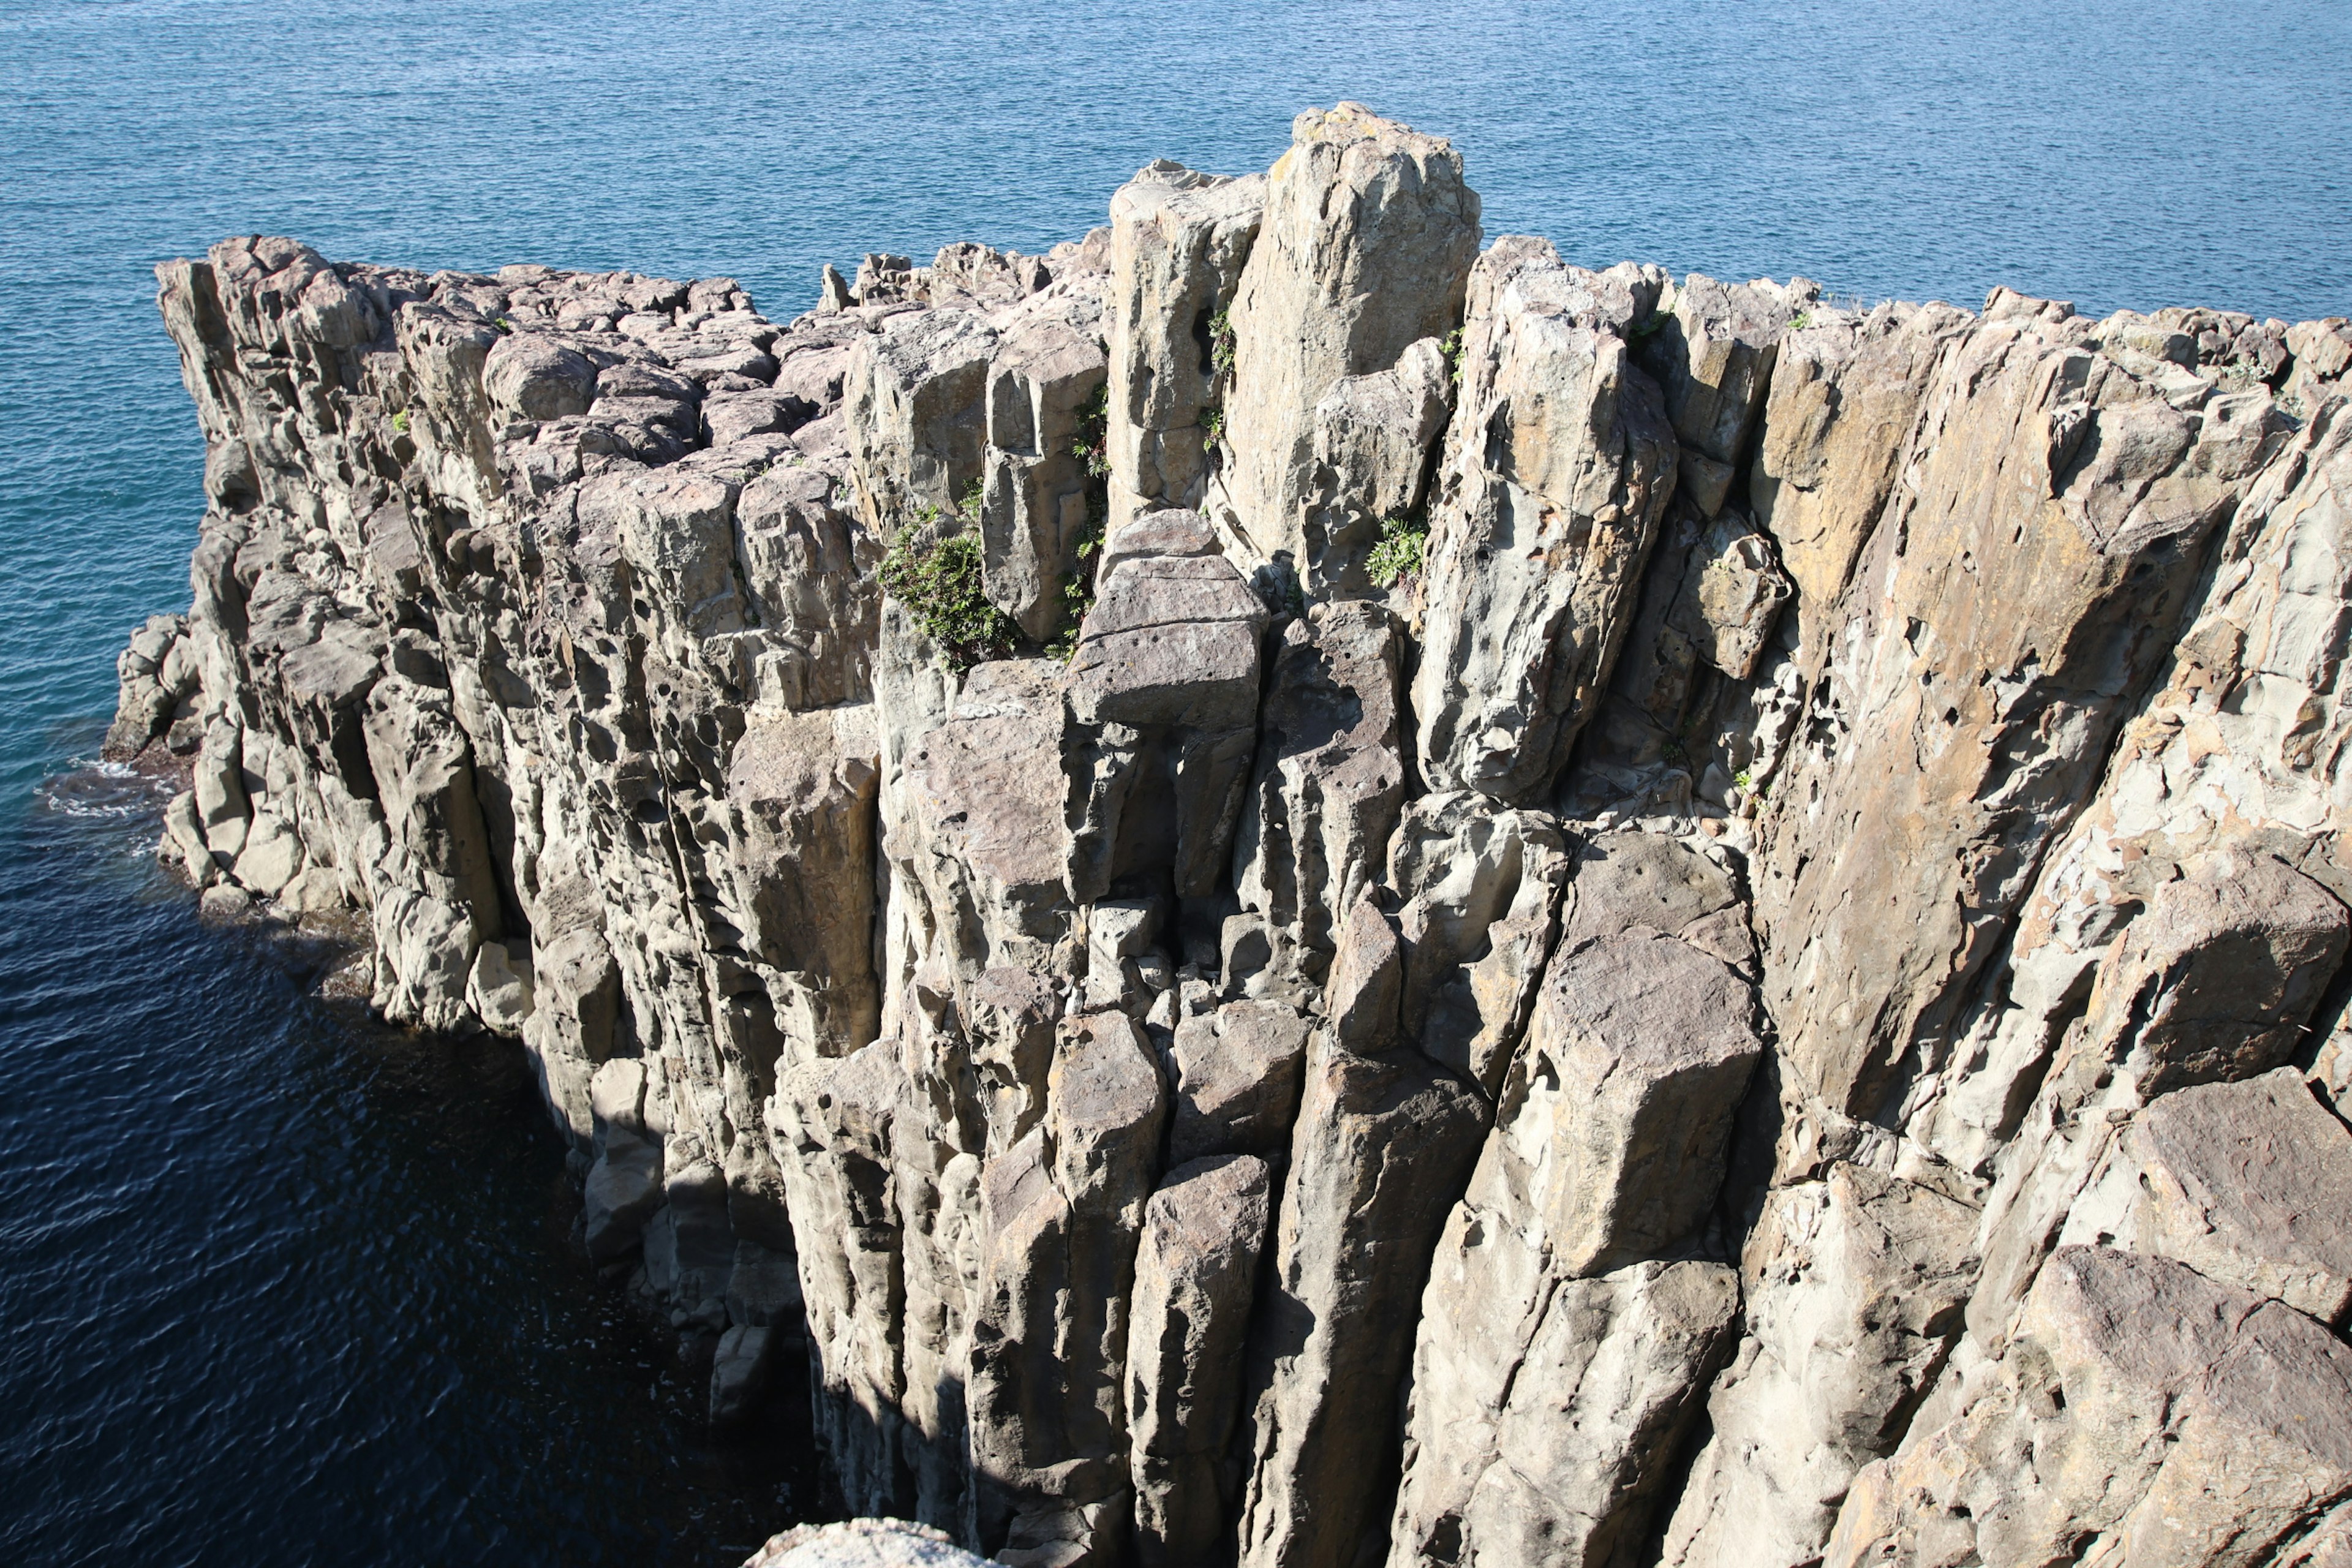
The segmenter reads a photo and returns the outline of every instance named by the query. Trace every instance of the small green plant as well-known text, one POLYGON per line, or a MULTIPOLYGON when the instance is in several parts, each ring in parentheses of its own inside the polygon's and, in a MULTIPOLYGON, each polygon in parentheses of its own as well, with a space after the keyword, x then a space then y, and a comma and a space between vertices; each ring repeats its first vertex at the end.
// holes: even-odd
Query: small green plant
POLYGON ((1449 366, 1452 383, 1458 387, 1462 379, 1462 369, 1465 353, 1464 331, 1458 326, 1441 341, 1441 351, 1449 366))
POLYGON ((1220 309, 1212 318, 1210 323, 1211 360, 1213 374, 1220 377, 1232 374, 1235 361, 1235 341, 1228 309, 1220 309))
POLYGON ((400 434, 406 435, 410 430, 410 416, 408 411, 404 408, 394 412, 391 417, 391 423, 394 429, 400 434))
POLYGON ((1207 444, 1213 446, 1222 443, 1223 437, 1223 409, 1213 406, 1204 410, 1201 419, 1201 426, 1207 444))
POLYGON ((1632 327, 1630 335, 1636 339, 1646 339, 1659 331, 1673 319, 1670 311, 1654 311, 1648 319, 1632 327))
POLYGON ((1382 521, 1381 537, 1367 561, 1367 569, 1375 584, 1389 589, 1406 580, 1418 577, 1424 566, 1428 534, 1427 523, 1392 517, 1382 521))
POLYGON ((2305 405, 2299 395, 2286 394, 2276 398, 2276 407, 2290 417, 2300 420, 2305 416, 2305 405))
POLYGON ((960 673, 978 662, 1010 656, 1018 635, 1014 623, 984 596, 981 545, 977 534, 966 533, 924 543, 939 509, 927 507, 925 516, 896 534, 879 569, 878 579, 885 592, 904 605, 925 633, 938 645, 947 664, 960 673))
POLYGON ((1061 592, 1063 605, 1063 625, 1059 635, 1045 649, 1050 656, 1066 664, 1075 656, 1084 618, 1096 599, 1096 563, 1104 532, 1101 519, 1089 507, 1087 527, 1072 549, 1077 563, 1066 578, 1061 592))
POLYGON ((984 500, 984 480, 976 478, 967 489, 958 505, 959 515, 969 521, 977 521, 981 514, 984 500))
POLYGON ((1752 775, 1749 770, 1742 769, 1734 775, 1733 783, 1742 793, 1752 793, 1754 786, 1752 775))
POLYGON ((517 331, 512 321, 505 317, 492 318, 492 324, 501 334, 510 334, 517 331))
POLYGON ((1108 407, 1108 385, 1106 382, 1078 411, 1071 447, 1072 455, 1082 462, 1088 475, 1098 478, 1108 474, 1109 465, 1107 449, 1108 407))
POLYGON ((1811 311, 1806 310, 1801 310, 1792 315, 1789 322, 1789 331, 1800 331, 1808 327, 1811 321, 1811 311))

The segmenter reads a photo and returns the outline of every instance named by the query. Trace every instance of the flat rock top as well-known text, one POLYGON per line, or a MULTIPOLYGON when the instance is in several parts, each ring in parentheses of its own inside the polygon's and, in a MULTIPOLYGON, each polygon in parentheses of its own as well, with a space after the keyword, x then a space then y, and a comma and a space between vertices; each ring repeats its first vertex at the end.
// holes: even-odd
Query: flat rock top
POLYGON ((2149 1158, 2160 1162, 2211 1229, 2226 1233, 2240 1246, 2272 1259, 2315 1259, 2338 1275, 2352 1274, 2352 1134, 2316 1103, 2294 1069, 2282 1068, 2250 1080, 2190 1088, 2158 1100, 2138 1120, 2137 1136, 2149 1158))
POLYGON ((1752 1003, 1746 984, 1722 963, 1681 942, 1643 930, 1596 941, 1550 965, 1534 1026, 1534 1037, 1560 1049, 1590 1046, 1622 1068, 1646 1076, 1750 1059, 1761 1050, 1752 1026, 1752 1003))
POLYGON ((2180 1263, 2098 1247, 2065 1247, 2054 1253, 2035 1289, 2027 1321, 2070 1385, 2114 1381, 2121 1396, 2155 1409, 2189 1394, 2200 1397, 2213 1415, 2242 1430, 2293 1444, 2335 1472, 2336 1484, 2352 1484, 2352 1349, 2303 1313, 2238 1289, 2214 1283, 2180 1263))

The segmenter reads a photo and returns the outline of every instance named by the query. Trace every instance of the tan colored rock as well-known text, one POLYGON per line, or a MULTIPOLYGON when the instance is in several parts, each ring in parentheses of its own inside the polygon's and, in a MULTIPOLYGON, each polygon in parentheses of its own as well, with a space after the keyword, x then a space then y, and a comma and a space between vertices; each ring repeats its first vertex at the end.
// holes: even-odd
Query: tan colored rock
POLYGON ((1774 790, 1775 811, 1754 880, 1769 997, 1798 1079, 1834 1112, 1861 1117, 1875 1110, 1917 1040, 1944 1027, 2029 888, 2042 852, 2072 823, 2130 701, 2145 689, 2193 590, 2209 531, 2228 512, 2262 452, 2235 441, 2222 422, 2174 408, 2155 388, 2074 342, 2064 321, 2025 316, 1981 326, 1939 363, 1906 461, 1910 472, 1860 570, 1854 612, 1810 702, 1836 720, 1795 752, 1774 790))
POLYGON ((1801 297, 1770 283, 1727 284, 1694 272, 1675 284, 1659 303, 1660 319, 1643 342, 1641 360, 1663 391, 1665 409, 1680 442, 1679 489, 1706 517, 1720 511, 1773 374, 1780 338, 1801 297))
POLYGON ((987 447, 980 521, 984 589, 992 602, 1012 617, 1033 641, 1044 643, 1068 630, 1065 584, 1073 575, 1091 569, 1076 553, 1101 506, 1088 457, 1076 450, 1081 442, 1102 439, 1081 429, 1084 408, 1105 389, 1106 354, 1098 337, 1101 303, 1097 290, 1055 290, 1003 319, 985 390, 987 447))
POLYGON ((1474 791, 1425 795, 1408 805, 1388 849, 1389 879, 1403 900, 1397 922, 1408 948, 1399 1026, 1429 1056, 1495 1096, 1529 1016, 1559 929, 1558 918, 1571 863, 1558 824, 1544 813, 1508 810, 1474 791))
POLYGON ((736 548, 758 631, 747 636, 748 683, 762 700, 797 710, 866 701, 871 695, 870 662, 878 623, 879 595, 871 584, 883 543, 860 525, 845 485, 822 469, 785 465, 746 480, 735 507, 736 548))
POLYGON ((1452 369, 1439 340, 1433 336, 1410 345, 1391 368, 1339 380, 1316 403, 1308 442, 1307 493, 1301 532, 1301 575, 1307 593, 1365 592, 1379 586, 1369 574, 1369 559, 1388 523, 1411 521, 1423 507, 1432 450, 1452 408, 1452 369))
POLYGON ((1961 1327, 1960 1310, 1974 1281, 1974 1211, 1914 1184, 1842 1162, 1824 1179, 1769 1194, 1743 1258, 1744 1338, 1708 1398, 1711 1436, 1695 1461, 1665 1534, 1662 1563, 1675 1568, 1792 1568, 1818 1561, 1853 1477, 1862 1466, 1892 1451, 1944 1364, 1961 1327))
POLYGON ((1136 1511, 1135 1558, 1146 1565, 1194 1563, 1214 1557, 1223 1543, 1233 1488, 1225 1451, 1241 1400, 1244 1343, 1272 1197, 1267 1163, 1246 1155, 1223 1155, 1176 1166, 1149 1204, 1137 1258, 1126 1393, 1136 1511))
POLYGON ((1369 603, 1332 603, 1284 628, 1261 716, 1257 767, 1235 835, 1234 882, 1242 905, 1286 934, 1286 947, 1307 982, 1318 981, 1333 945, 1330 920, 1377 879, 1405 789, 1399 712, 1404 647, 1389 613, 1369 603))
POLYGON ((1688 558, 1680 589, 1668 616, 1668 626, 1689 640, 1699 658, 1735 680, 1752 677, 1769 640, 1782 605, 1793 592, 1777 563, 1768 537, 1748 527, 1740 513, 1727 510, 1717 517, 1688 558))
POLYGON ((2117 1133, 2155 1094, 2186 1084, 2252 1076, 2276 1064, 2316 1002, 2323 976, 2333 973, 2345 950, 2347 920, 2343 907, 2308 878, 2261 854, 2219 852, 2195 859, 2151 896, 2147 910, 2109 947, 2093 982, 2084 1019, 2068 1033, 2010 1151, 2008 1166, 1990 1194, 1982 1225, 1984 1275, 1969 1310, 1972 1332, 1996 1348, 2083 1193, 2103 1166, 2117 1133))
POLYGON ((1239 1000, 1181 1021, 1175 1028, 1171 1053, 1176 1079, 1169 1152, 1171 1166, 1225 1154, 1280 1154, 1287 1150, 1301 1093, 1301 1074, 1311 1022, 1284 1002, 1239 1000))
POLYGON ((1347 1563, 1378 1549, 1388 1479, 1395 1473, 1397 1397, 1412 1353, 1412 1321, 1433 1248, 1489 1120, 1481 1097, 1410 1050, 1384 1059, 1354 1056, 1319 1032, 1309 1044, 1305 1090, 1278 1210, 1275 1268, 1252 1349, 1243 1426, 1235 1441, 1247 1458, 1236 1539, 1238 1562, 1248 1566, 1347 1563))
POLYGON ((1168 1103, 1160 1070, 1138 1026, 1123 1014, 1105 1011, 1064 1022, 1055 1048, 1045 1122, 987 1167, 982 1184, 984 1239, 968 1395, 979 1538, 996 1546, 1073 1540, 1086 1562, 1108 1563, 1126 1525, 1129 1449, 1124 1394, 1133 1271, 1147 1203, 1156 1186, 1168 1103))
POLYGON ((1828 1565, 2042 1562, 2059 1542, 2079 1561, 2155 1562, 2217 1567, 2260 1561, 2268 1543, 2314 1522, 2352 1486, 2352 1349, 2292 1309, 2207 1281, 2180 1264, 2098 1248, 2065 1247, 2051 1259, 2008 1356, 1978 1380, 1953 1417, 1857 1479, 1825 1552, 1828 1565))
POLYGON ((1600 277, 1563 267, 1547 243, 1513 238, 1501 241, 1473 268, 1463 340, 1460 388, 1435 492, 1423 596, 1426 611, 1421 662, 1412 684, 1419 769, 1432 790, 1475 789, 1516 805, 1542 802, 1602 694, 1673 482, 1676 443, 1655 385, 1637 368, 1614 323, 1633 300, 1600 277))
POLYGON ((2209 1279, 2284 1301, 2324 1322, 2340 1323, 2352 1307, 2352 1132, 2315 1101, 2297 1070, 2283 1068, 2246 1081, 2198 1086, 2158 1098, 2120 1134, 2105 1172, 2094 1178, 2067 1217, 2059 1244, 2095 1242, 2186 1263, 2209 1279))
POLYGON ((1214 322, 1229 311, 1263 213, 1265 177, 1231 178, 1202 174, 1160 159, 1139 172, 1111 200, 1111 276, 1106 321, 1109 365, 1108 405, 1118 413, 1108 425, 1109 525, 1115 531, 1138 517, 1165 508, 1194 509, 1202 505, 1208 476, 1203 414, 1216 405, 1221 383, 1214 322))
POLYGON ((768 1131, 783 1174, 795 1237, 836 1238, 833 1246, 804 1245, 797 1251, 812 1356, 815 1423, 850 1506, 876 1513, 901 1508, 898 1449, 904 1387, 898 1338, 905 1288, 901 1251, 902 1222, 892 1188, 891 1124, 903 1090, 904 1076, 887 1042, 878 1042, 846 1057, 805 1061, 785 1069, 768 1105, 768 1131))
POLYGON ((1313 495, 1314 409, 1342 378, 1388 371, 1418 340, 1444 338, 1460 319, 1464 281, 1480 239, 1478 199, 1463 183, 1460 156, 1446 143, 1345 101, 1330 110, 1309 110, 1294 122, 1292 145, 1265 178, 1264 215, 1231 308, 1234 364, 1223 420, 1234 471, 1208 509, 1243 556, 1256 563, 1286 559, 1294 574, 1307 566, 1303 512, 1313 495))
POLYGON ((844 373, 851 469, 862 520, 868 532, 886 542, 927 507, 953 511, 970 486, 982 478, 987 434, 986 395, 998 336, 979 315, 964 310, 919 310, 889 317, 877 332, 855 341, 844 373))
POLYGON ((801 1051, 816 1056, 843 1056, 869 1043, 878 1029, 879 995, 873 970, 875 817, 878 765, 870 714, 854 709, 796 714, 754 712, 735 749, 727 777, 728 796, 740 819, 740 848, 732 860, 742 902, 745 948, 781 974, 774 999, 780 1024, 801 1051))
POLYGON ((1722 1264, 1641 1262, 1604 1276, 1558 1281, 1523 1330, 1528 1336, 1503 1365, 1479 1360, 1458 1367, 1426 1348, 1417 1358, 1405 1458, 1406 1472, 1386 1560, 1394 1568, 1423 1563, 1503 1565, 1541 1562, 1600 1564, 1624 1560, 1640 1548, 1669 1458, 1697 1413, 1705 1378, 1718 1360, 1738 1312, 1738 1291, 1734 1271, 1722 1264))
POLYGON ((1748 496, 1758 522, 1774 537, 1810 626, 1836 600, 1888 500, 1935 359, 1970 319, 1950 307, 1889 302, 1861 317, 1812 306, 1804 325, 1790 324, 1780 340, 1748 496))
POLYGON ((1096 604, 1088 612, 1066 678, 1077 791, 1071 891, 1080 901, 1093 902, 1136 878, 1156 880, 1160 867, 1173 868, 1173 891, 1187 899, 1210 894, 1227 873, 1234 832, 1256 740, 1261 636, 1268 617, 1263 603, 1230 560, 1206 551, 1205 527, 1189 514, 1161 512, 1138 520, 1111 539, 1096 604), (1140 553, 1142 540, 1162 541, 1178 553, 1140 553))

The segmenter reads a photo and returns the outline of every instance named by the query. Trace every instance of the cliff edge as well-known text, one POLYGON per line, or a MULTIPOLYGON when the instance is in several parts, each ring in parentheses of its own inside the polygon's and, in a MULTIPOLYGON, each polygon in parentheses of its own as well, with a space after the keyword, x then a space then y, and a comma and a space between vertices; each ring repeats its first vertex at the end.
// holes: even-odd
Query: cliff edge
POLYGON ((111 748, 193 758, 162 847, 219 911, 356 912, 373 931, 373 1004, 396 1022, 520 1037, 585 1182, 587 1249, 715 1349, 714 1417, 749 1409, 776 1357, 805 1342, 820 1430, 854 1510, 919 1521, 1011 1565, 2313 1564, 2352 1562, 2352 1041, 2344 658, 2352 603, 2352 329, 2180 309, 2098 320, 1999 289, 1984 307, 1839 304, 1814 287, 1566 265, 1544 240, 1484 235, 1451 146, 1347 104, 1302 115, 1273 170, 1236 180, 1155 163, 1111 197, 1109 226, 1037 258, 961 244, 925 267, 877 255, 789 325, 764 321, 736 284, 507 268, 492 278, 331 263, 289 239, 244 238, 159 268, 162 305, 209 445, 192 607, 133 636, 111 748))

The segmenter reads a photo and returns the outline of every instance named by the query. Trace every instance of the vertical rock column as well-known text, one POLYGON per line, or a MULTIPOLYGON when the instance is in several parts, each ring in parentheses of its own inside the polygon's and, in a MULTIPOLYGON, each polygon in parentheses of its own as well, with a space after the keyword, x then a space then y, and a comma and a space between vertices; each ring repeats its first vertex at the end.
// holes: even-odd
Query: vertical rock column
POLYGON ((1252 1338, 1249 1405, 1239 1441, 1250 1463, 1238 1526, 1238 1561, 1246 1568, 1339 1568, 1377 1549, 1397 1462, 1396 1395, 1412 1355, 1412 1327, 1431 1251, 1491 1117, 1485 1099, 1402 1039, 1399 1015, 1405 969, 1394 927, 1370 893, 1349 911, 1323 1001, 1327 1020, 1308 1042, 1304 1089, 1279 1207, 1274 1273, 1252 1338))
POLYGON ((1515 805, 1544 804, 1578 734, 1597 707, 1639 593, 1642 573, 1675 483, 1676 443, 1656 385, 1636 365, 1623 336, 1649 309, 1642 294, 1612 279, 1563 267, 1547 242, 1505 237, 1473 268, 1462 348, 1462 381, 1434 499, 1423 601, 1427 606, 1421 659, 1412 687, 1420 770, 1430 789, 1475 789, 1515 805))
POLYGON ((1266 176, 1264 218, 1231 310, 1235 367, 1223 420, 1233 472, 1216 487, 1207 510, 1241 554, 1254 563, 1284 563, 1298 580, 1314 580, 1304 519, 1317 499, 1313 458, 1315 409, 1341 378, 1389 371, 1417 340, 1444 338, 1460 320, 1465 278, 1480 240, 1478 197, 1463 183, 1460 155, 1445 142, 1377 117, 1360 104, 1342 103, 1329 111, 1309 110, 1294 123, 1293 144, 1266 176))
POLYGON ((1229 310, 1261 219, 1266 182, 1261 174, 1234 179, 1195 172, 1163 159, 1145 167, 1111 198, 1111 271, 1106 324, 1108 351, 1109 527, 1115 530, 1144 513, 1166 508, 1193 509, 1202 504, 1212 442, 1204 426, 1223 378, 1217 324, 1229 310))
MULTIPOLYGON (((1690 900, 1677 879, 1663 902, 1630 877, 1580 902, 1550 967, 1467 1194, 1449 1217, 1421 1308, 1403 1479, 1389 1543, 1391 1565, 1612 1562, 1640 1541, 1669 1458, 1696 1412, 1700 1389, 1722 1356, 1739 1303, 1735 1271, 1718 1262, 1664 1260, 1689 1246, 1716 1201, 1733 1115, 1762 1052, 1751 986, 1720 959, 1646 922, 1690 900)), ((1656 839, 1659 849, 1696 858, 1695 852, 1656 839)))

